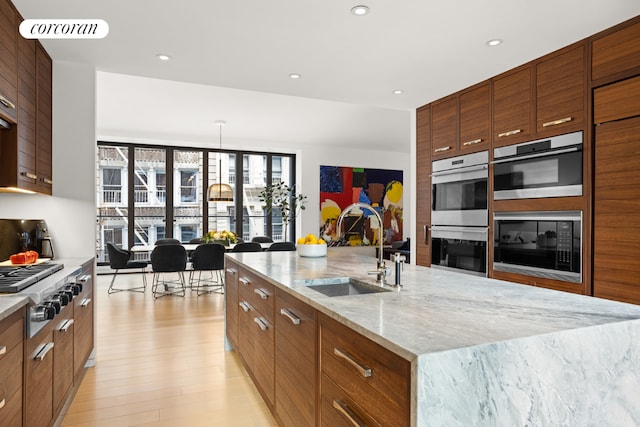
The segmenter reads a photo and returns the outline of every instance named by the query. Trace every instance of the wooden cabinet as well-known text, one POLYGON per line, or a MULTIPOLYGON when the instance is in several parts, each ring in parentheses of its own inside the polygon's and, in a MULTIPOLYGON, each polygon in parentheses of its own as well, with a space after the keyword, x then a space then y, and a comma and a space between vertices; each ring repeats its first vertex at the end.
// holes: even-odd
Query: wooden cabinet
POLYGON ((489 82, 485 82, 463 91, 459 95, 459 151, 463 154, 485 150, 488 150, 490 145, 491 107, 491 94, 489 82))
POLYGON ((316 426, 317 372, 317 325, 316 310, 285 292, 277 288, 276 293, 276 304, 275 381, 275 400, 274 415, 279 425, 293 427, 316 426))
POLYGON ((17 35, 19 22, 21 18, 10 3, 0 0, 0 20, 3 24, 0 28, 0 116, 12 122, 11 129, 0 132, 0 187, 11 187, 51 195, 52 191, 52 60, 38 41, 23 38, 17 35))
POLYGON ((457 152, 457 96, 450 96, 449 97, 436 101, 431 104, 431 127, 432 157, 449 157, 453 155, 457 152))
POLYGON ((431 181, 430 177, 431 171, 431 106, 425 106, 417 109, 416 126, 416 162, 415 166, 416 170, 416 229, 417 237, 415 245, 416 249, 415 259, 416 265, 426 266, 430 265, 431 257, 429 233, 429 229, 431 222, 430 216, 431 210, 431 181))
POLYGON ((52 379, 53 383, 52 389, 53 393, 53 408, 54 414, 57 414, 62 408, 74 384, 74 366, 73 362, 74 350, 74 333, 75 329, 74 308, 74 304, 67 304, 53 320, 54 325, 53 332, 53 340, 55 348, 53 355, 53 372, 56 372, 52 379))
POLYGON ((431 108, 431 139, 432 149, 431 154, 433 158, 446 158, 458 154, 464 154, 488 149, 490 138, 491 112, 490 89, 488 81, 477 85, 432 103, 431 108))
POLYGON ((239 294, 239 312, 238 351, 241 359, 270 410, 273 411, 274 401, 275 362, 274 358, 275 344, 274 309, 275 291, 274 286, 268 283, 256 275, 241 267, 239 271, 238 281, 239 294))
POLYGON ((528 64, 497 77, 492 80, 493 100, 493 142, 494 146, 508 145, 528 139, 532 132, 533 90, 532 92, 533 74, 532 66, 528 64))
POLYGON ((17 72, 18 68, 17 63, 18 20, 16 11, 8 0, 0 0, 0 117, 15 123, 17 116, 17 72))
POLYGON ((75 379, 79 379, 94 347, 94 299, 95 295, 93 287, 94 273, 94 263, 93 260, 83 265, 82 274, 77 280, 82 286, 82 291, 73 300, 74 317, 73 334, 74 343, 73 354, 73 373, 75 379))
POLYGON ((380 425, 385 426, 410 426, 410 382, 411 366, 409 362, 325 315, 319 313, 320 331, 320 361, 321 381, 320 426, 380 425))
POLYGON ((583 41, 543 58, 536 63, 536 132, 541 136, 562 134, 582 129, 585 123, 586 71, 585 53, 586 45, 583 41))
POLYGON ((239 301, 238 296, 238 265, 229 259, 225 259, 225 323, 226 337, 234 349, 238 350, 238 326, 239 318, 238 305, 239 301))
POLYGON ((25 320, 25 309, 21 308, 0 322, 0 427, 22 427, 23 398, 23 355, 25 320))
POLYGON ((640 285, 637 279, 640 274, 640 267, 637 261, 640 256, 640 217, 638 213, 640 209, 640 148, 640 76, 594 90, 594 117, 597 124, 595 134, 594 205, 593 273, 593 290, 594 296, 632 303, 640 305, 640 285))
POLYGON ((24 374, 25 382, 24 426, 32 427, 47 427, 53 419, 54 410, 53 405, 53 376, 54 358, 53 323, 49 322, 34 338, 27 340, 25 348, 24 374))
POLYGON ((597 86, 640 74, 640 15, 612 29, 611 29, 594 36, 591 40, 591 75, 593 86, 597 86))

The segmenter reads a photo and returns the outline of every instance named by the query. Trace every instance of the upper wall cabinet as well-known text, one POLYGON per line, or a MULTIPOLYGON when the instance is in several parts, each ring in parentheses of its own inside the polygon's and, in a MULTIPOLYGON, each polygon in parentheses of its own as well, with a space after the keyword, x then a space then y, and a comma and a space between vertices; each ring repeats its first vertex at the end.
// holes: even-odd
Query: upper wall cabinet
POLYGON ((629 77, 640 74, 640 15, 622 24, 622 28, 616 26, 616 31, 612 30, 608 30, 595 36, 592 41, 591 47, 592 55, 591 78, 594 86, 599 86, 629 77))
POLYGON ((17 116, 17 44, 18 30, 17 15, 11 3, 5 0, 0 0, 0 117, 15 123, 17 116))
POLYGON ((531 65, 527 65, 506 73, 493 79, 493 141, 495 145, 507 145, 524 140, 531 134, 532 124, 532 113, 533 97, 532 84, 534 79, 531 65))
POLYGON ((477 85, 435 102, 431 104, 432 142, 432 157, 437 158, 450 157, 456 153, 464 154, 484 150, 489 147, 491 114, 490 87, 488 81, 477 85))
POLYGON ((536 64, 536 132, 541 136, 548 136, 575 131, 582 128, 585 122, 585 98, 586 82, 585 43, 578 43, 541 59, 536 64))

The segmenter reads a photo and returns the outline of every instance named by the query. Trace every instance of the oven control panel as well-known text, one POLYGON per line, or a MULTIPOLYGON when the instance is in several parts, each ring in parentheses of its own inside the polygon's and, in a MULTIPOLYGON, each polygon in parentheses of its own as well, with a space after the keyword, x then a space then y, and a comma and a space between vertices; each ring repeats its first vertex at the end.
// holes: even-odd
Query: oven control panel
POLYGON ((558 221, 557 226, 557 245, 556 258, 558 268, 562 270, 571 271, 573 247, 573 221, 558 221))

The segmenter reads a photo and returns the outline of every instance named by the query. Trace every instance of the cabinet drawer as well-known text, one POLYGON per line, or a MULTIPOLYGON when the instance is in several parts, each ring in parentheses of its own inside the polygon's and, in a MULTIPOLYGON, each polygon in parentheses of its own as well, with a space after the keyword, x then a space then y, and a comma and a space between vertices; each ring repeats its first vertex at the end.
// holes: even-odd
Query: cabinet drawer
MULTIPOLYGON (((2 360, 0 363, 0 401, 1 403, 4 399, 5 405, 22 386, 22 376, 23 356, 22 347, 16 347, 4 355, 2 360)), ((0 408, 0 418, 5 418, 4 408, 0 408)))
POLYGON ((238 277, 239 299, 249 301, 254 308, 264 316, 272 323, 274 322, 273 313, 275 301, 275 287, 256 275, 242 268, 238 277))
MULTIPOLYGON (((379 419, 375 419, 369 411, 361 406, 330 379, 326 374, 321 374, 321 382, 320 421, 319 425, 323 427, 353 427, 354 425, 361 426, 391 426, 395 427, 403 425, 401 419, 385 419, 382 421, 379 419)), ((380 407, 378 412, 386 412, 385 407, 380 407)))
MULTIPOLYGON (((5 354, 0 354, 0 363, 2 363, 3 358, 17 345, 22 343, 25 334, 23 314, 23 309, 22 309, 0 322, 0 350, 4 349, 5 350, 0 352, 5 354)), ((0 369, 0 376, 2 371, 0 369)))
POLYGON ((73 361, 74 351, 74 323, 68 323, 70 319, 57 317, 54 321, 56 325, 53 333, 54 335, 55 355, 54 353, 53 368, 55 374, 53 378, 53 390, 54 412, 57 412, 62 406, 68 393, 73 385, 74 375, 74 365, 73 361))
MULTIPOLYGON (((4 401, 4 406, 0 410, 0 427, 22 427, 22 387, 19 387, 12 395, 5 397, 0 396, 0 402, 4 401)), ((20 368, 20 375, 22 372, 20 368)), ((21 381, 21 374, 20 376, 20 383, 21 381)))
POLYGON ((368 413, 377 414, 375 418, 389 416, 393 419, 408 420, 410 401, 410 363, 390 351, 326 316, 320 315, 321 372, 332 379, 368 413))
POLYGON ((74 375, 78 376, 83 368, 94 346, 93 307, 93 293, 84 294, 84 291, 79 299, 79 304, 75 307, 74 326, 74 338, 73 357, 74 375))
POLYGON ((263 316, 257 313, 252 317, 253 323, 252 325, 253 331, 251 335, 253 336, 254 348, 252 372, 257 386, 270 409, 273 408, 274 401, 275 379, 274 349, 275 345, 275 331, 274 324, 270 322, 263 316))

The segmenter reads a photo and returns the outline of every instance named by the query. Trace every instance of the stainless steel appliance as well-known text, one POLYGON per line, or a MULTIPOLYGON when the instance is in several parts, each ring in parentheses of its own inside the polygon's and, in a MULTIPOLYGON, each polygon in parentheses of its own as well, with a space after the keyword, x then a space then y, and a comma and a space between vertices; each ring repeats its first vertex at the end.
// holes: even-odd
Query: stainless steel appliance
POLYGON ((440 268, 482 276, 487 276, 488 202, 488 152, 484 151, 452 158, 434 161, 432 168, 431 254, 432 252, 431 267, 440 268))
POLYGON ((558 136, 494 149, 493 171, 494 181, 494 200, 552 197, 582 196, 583 164, 583 133, 581 131, 558 136))
POLYGON ((431 224, 436 225, 475 226, 488 226, 487 198, 488 166, 488 152, 484 151, 452 158, 434 161, 432 165, 432 201, 431 224))
POLYGON ((493 270, 508 272, 571 282, 581 283, 582 279, 581 251, 582 221, 582 211, 547 211, 543 212, 506 212, 494 214, 494 251, 493 270))
POLYGON ((431 266, 434 268, 441 268, 485 277, 487 274, 487 237, 488 231, 487 227, 467 227, 437 226, 435 225, 431 227, 431 246, 432 255, 431 266))

